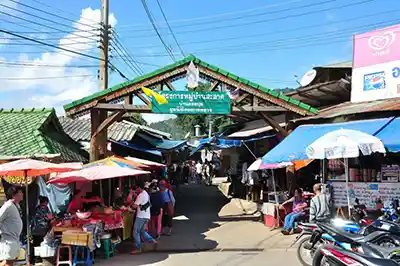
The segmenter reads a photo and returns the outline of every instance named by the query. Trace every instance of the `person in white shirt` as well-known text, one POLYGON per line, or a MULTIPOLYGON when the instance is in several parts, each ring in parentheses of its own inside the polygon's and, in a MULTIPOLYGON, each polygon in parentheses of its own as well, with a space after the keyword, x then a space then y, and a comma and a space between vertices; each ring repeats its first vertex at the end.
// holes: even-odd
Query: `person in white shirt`
POLYGON ((20 216, 20 208, 19 203, 23 200, 23 195, 22 188, 11 187, 7 192, 7 197, 8 201, 4 203, 0 210, 0 261, 3 261, 2 265, 7 266, 12 266, 19 255, 20 251, 20 245, 19 241, 21 232, 23 228, 23 224, 22 220, 20 216))
POLYGON ((198 162, 195 167, 196 167, 196 174, 198 183, 201 184, 202 176, 203 165, 202 165, 200 161, 198 161, 198 162))
POLYGON ((136 217, 133 230, 134 239, 136 244, 136 249, 130 253, 134 255, 140 253, 141 253, 142 249, 141 236, 143 236, 144 241, 157 245, 157 241, 149 234, 145 231, 147 225, 150 220, 151 216, 150 207, 151 207, 149 194, 144 189, 144 184, 139 184, 136 191, 138 195, 133 205, 134 208, 136 208, 136 217))

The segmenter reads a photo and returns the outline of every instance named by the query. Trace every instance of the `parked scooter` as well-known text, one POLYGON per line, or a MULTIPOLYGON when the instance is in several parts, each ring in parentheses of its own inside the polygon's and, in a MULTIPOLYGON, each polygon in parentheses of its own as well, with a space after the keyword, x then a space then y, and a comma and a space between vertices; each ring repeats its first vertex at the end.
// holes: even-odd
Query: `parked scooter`
POLYGON ((357 224, 353 222, 340 219, 341 218, 337 218, 330 221, 330 223, 316 224, 299 224, 302 228, 302 232, 296 239, 293 245, 301 238, 297 250, 297 255, 301 263, 306 266, 310 266, 315 252, 319 245, 324 244, 334 244, 347 250, 351 250, 355 240, 365 242, 369 242, 379 246, 382 246, 386 248, 391 248, 400 246, 400 237, 393 235, 389 232, 381 230, 372 230, 367 235, 357 234, 359 228, 357 224), (350 237, 343 241, 337 240, 334 236, 338 234, 338 232, 342 232, 350 237), (321 225, 326 227, 335 228, 329 231, 320 227, 321 225), (303 238, 302 237, 307 234, 310 235, 303 238))
POLYGON ((327 265, 336 266, 394 266, 398 265, 394 260, 388 259, 376 258, 353 252, 342 249, 333 245, 321 245, 317 250, 314 257, 312 266, 323 266, 327 265))
POLYGON ((314 251, 314 258, 315 256, 315 251, 323 244, 331 244, 348 251, 357 252, 366 256, 384 259, 390 259, 400 261, 399 253, 400 249, 399 247, 385 247, 381 246, 381 242, 385 242, 389 239, 397 242, 399 241, 398 237, 382 231, 376 231, 366 236, 353 234, 340 229, 329 223, 317 223, 318 227, 313 233, 309 242, 304 245, 304 248, 314 251))

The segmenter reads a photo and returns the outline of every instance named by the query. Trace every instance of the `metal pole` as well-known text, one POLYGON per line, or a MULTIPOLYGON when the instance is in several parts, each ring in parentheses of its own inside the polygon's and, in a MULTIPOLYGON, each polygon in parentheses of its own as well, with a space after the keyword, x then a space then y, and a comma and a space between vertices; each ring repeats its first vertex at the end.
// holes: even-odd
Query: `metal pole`
POLYGON ((350 201, 349 188, 349 171, 348 158, 344 158, 345 171, 346 185, 347 198, 348 208, 348 212, 349 218, 351 215, 350 201))
POLYGON ((211 119, 209 122, 209 132, 208 137, 211 138, 212 136, 212 126, 213 122, 211 119))
POLYGON ((25 196, 26 200, 25 204, 26 214, 26 235, 27 239, 26 240, 27 242, 26 247, 27 249, 25 253, 26 253, 26 261, 27 265, 30 265, 29 259, 30 257, 30 232, 29 213, 29 204, 28 187, 28 183, 27 178, 28 178, 27 174, 27 170, 24 171, 25 185, 25 196))

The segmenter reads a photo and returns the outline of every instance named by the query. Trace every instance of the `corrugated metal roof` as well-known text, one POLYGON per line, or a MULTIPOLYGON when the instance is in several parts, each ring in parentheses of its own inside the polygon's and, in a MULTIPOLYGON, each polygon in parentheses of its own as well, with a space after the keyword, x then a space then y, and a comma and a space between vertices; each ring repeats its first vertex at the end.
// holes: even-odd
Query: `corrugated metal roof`
POLYGON ((395 111, 400 111, 400 98, 395 98, 391 99, 387 99, 367 102, 358 102, 360 103, 347 102, 334 106, 321 110, 319 114, 314 116, 311 116, 304 118, 297 119, 297 121, 301 121, 317 119, 326 119, 355 114, 374 112, 395 111))
MULTIPOLYGON (((91 127, 90 118, 73 119, 65 117, 59 117, 59 120, 64 130, 70 137, 76 141, 90 141, 91 135, 91 127)), ((114 122, 108 129, 108 138, 115 141, 126 140, 131 140, 134 136, 138 129, 136 125, 132 123, 118 122, 114 122)))

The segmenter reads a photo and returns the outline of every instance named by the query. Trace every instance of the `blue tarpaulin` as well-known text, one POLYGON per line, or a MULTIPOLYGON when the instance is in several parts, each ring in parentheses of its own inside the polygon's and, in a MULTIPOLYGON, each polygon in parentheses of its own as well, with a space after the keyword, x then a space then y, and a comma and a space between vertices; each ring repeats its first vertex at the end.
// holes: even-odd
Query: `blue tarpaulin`
POLYGON ((185 140, 169 140, 154 138, 148 136, 143 134, 139 134, 139 136, 145 140, 157 149, 162 150, 169 150, 178 149, 187 143, 186 142, 185 140))
POLYGON ((383 143, 386 149, 391 152, 399 152, 400 150, 400 139, 399 135, 400 131, 400 117, 396 117, 398 118, 393 119, 390 123, 379 132, 376 135, 383 143))
POLYGON ((276 136, 276 134, 271 134, 273 135, 270 135, 254 138, 244 140, 230 139, 225 139, 217 136, 217 137, 202 139, 199 141, 199 145, 193 150, 192 150, 191 154, 193 154, 199 150, 204 148, 205 146, 210 147, 214 149, 228 149, 233 147, 237 147, 241 146, 243 142, 250 142, 272 137, 276 136))
POLYGON ((111 141, 115 143, 126 147, 135 150, 152 154, 158 156, 162 156, 162 153, 160 151, 156 150, 147 149, 143 147, 137 146, 128 142, 129 141, 117 141, 119 142, 111 141))
POLYGON ((374 136, 394 118, 383 118, 385 119, 380 119, 357 121, 330 124, 310 125, 302 125, 297 128, 280 143, 265 155, 262 158, 262 163, 270 164, 295 161, 308 159, 306 152, 306 148, 313 143, 313 142, 327 133, 341 128, 361 131, 374 136))

